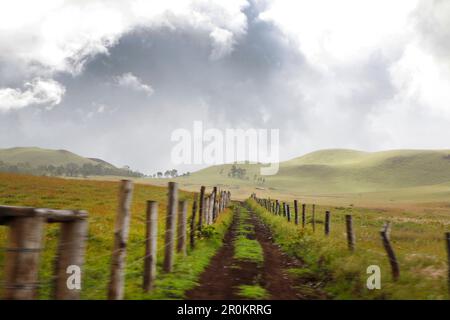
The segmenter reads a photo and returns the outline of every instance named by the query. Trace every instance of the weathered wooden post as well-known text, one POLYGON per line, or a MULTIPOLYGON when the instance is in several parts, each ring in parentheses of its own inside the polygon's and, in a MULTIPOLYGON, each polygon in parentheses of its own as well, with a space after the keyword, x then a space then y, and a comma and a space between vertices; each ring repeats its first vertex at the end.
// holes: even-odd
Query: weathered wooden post
POLYGON ((202 226, 204 222, 205 216, 205 186, 201 186, 199 200, 199 213, 198 230, 200 231, 202 230, 202 226))
POLYGON ((298 207, 298 201, 296 200, 294 200, 294 209, 295 219, 295 223, 297 226, 299 222, 298 207))
POLYGON ((302 228, 305 228, 306 222, 306 204, 302 204, 302 228))
POLYGON ((133 183, 128 180, 122 180, 120 185, 119 194, 119 203, 115 225, 114 238, 114 243, 111 267, 111 276, 109 286, 108 299, 113 300, 119 300, 123 299, 124 293, 124 275, 126 252, 126 247, 128 238, 130 217, 131 213, 130 208, 132 199, 133 183))
POLYGON ((353 252, 355 248, 355 244, 354 233, 353 229, 352 216, 351 215, 347 215, 345 216, 346 222, 346 229, 348 246, 349 250, 353 252))
POLYGON ((61 223, 59 241, 55 263, 55 279, 54 298, 58 300, 75 300, 79 299, 82 288, 82 282, 78 283, 74 280, 73 286, 69 289, 68 282, 69 273, 81 272, 81 279, 85 278, 82 272, 84 261, 84 257, 88 227, 87 212, 83 211, 75 211, 74 214, 73 220, 61 223))
POLYGON ((397 281, 399 277, 400 273, 399 265, 394 251, 391 245, 390 240, 390 222, 386 222, 383 227, 380 233, 384 247, 388 256, 391 267, 392 275, 394 281, 397 281))
POLYGON ((287 215, 287 205, 284 201, 283 203, 283 217, 286 217, 287 215))
POLYGON ((190 246, 192 250, 195 249, 195 234, 196 230, 195 227, 195 223, 197 208, 197 200, 194 200, 192 208, 192 213, 190 229, 190 246))
POLYGON ((154 286, 154 281, 156 277, 157 255, 157 245, 158 223, 158 203, 155 201, 147 201, 146 222, 146 231, 145 235, 146 239, 145 243, 146 243, 144 263, 144 269, 143 286, 144 292, 148 292, 152 290, 154 286))
POLYGON ((219 205, 219 201, 220 200, 216 199, 214 204, 213 213, 213 222, 212 220, 213 224, 216 220, 217 219, 219 210, 218 209, 219 205))
POLYGON ((311 220, 313 232, 315 232, 315 204, 313 204, 312 207, 312 213, 311 220))
POLYGON ((330 212, 328 211, 326 211, 325 216, 325 235, 328 236, 330 232, 330 212))
POLYGON ((45 219, 39 216, 33 214, 29 216, 11 218, 9 225, 9 242, 6 254, 5 273, 5 283, 4 298, 10 300, 29 300, 37 298, 37 288, 39 259, 42 243, 45 219))
POLYGON ((446 244, 448 265, 448 276, 447 274, 448 287, 449 295, 450 293, 450 232, 446 232, 448 233, 445 233, 446 244))
POLYGON ((217 216, 217 186, 213 187, 212 198, 212 215, 211 217, 212 219, 211 223, 215 221, 217 216))
POLYGON ((289 204, 287 204, 286 207, 286 213, 288 222, 289 222, 291 221, 290 208, 289 204))
POLYGON ((177 252, 182 254, 184 257, 187 254, 186 249, 187 224, 187 206, 188 202, 185 200, 180 200, 179 202, 178 213, 178 218, 177 239, 178 239, 177 246, 177 252))
POLYGON ((220 200, 220 213, 223 212, 223 211, 225 207, 225 191, 221 191, 220 200))
POLYGON ((205 224, 208 225, 210 224, 210 202, 211 196, 209 195, 205 197, 205 224))
POLYGON ((166 218, 165 244, 165 252, 163 264, 163 270, 166 272, 172 272, 173 268, 174 259, 175 233, 177 213, 178 197, 178 187, 177 183, 173 182, 169 182, 168 187, 168 200, 166 218))

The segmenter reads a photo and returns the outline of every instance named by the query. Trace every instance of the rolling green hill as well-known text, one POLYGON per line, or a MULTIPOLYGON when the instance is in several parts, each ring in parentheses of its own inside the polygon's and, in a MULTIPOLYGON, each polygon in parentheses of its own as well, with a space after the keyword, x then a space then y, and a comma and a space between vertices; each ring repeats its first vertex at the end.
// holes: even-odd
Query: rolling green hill
POLYGON ((115 167, 111 164, 99 159, 95 159, 85 158, 71 152, 64 150, 56 150, 44 149, 36 147, 15 147, 17 148, 0 149, 0 161, 10 164, 28 163, 31 167, 36 167, 44 165, 63 166, 72 163, 79 165, 90 164, 95 165, 99 163, 106 167, 114 168, 115 167))
POLYGON ((397 150, 377 152, 365 152, 353 150, 337 149, 318 151, 280 163, 280 169, 277 175, 271 176, 259 176, 259 165, 237 164, 238 168, 245 169, 245 178, 238 178, 229 176, 232 165, 223 165, 210 167, 191 174, 189 177, 181 177, 177 180, 187 187, 191 186, 221 184, 247 192, 254 190, 265 190, 272 193, 303 195, 312 195, 374 193, 393 191, 393 194, 410 190, 414 190, 414 194, 420 193, 421 188, 426 188, 428 193, 436 191, 450 197, 450 150, 397 150))
POLYGON ((134 177, 142 177, 143 173, 135 172, 128 168, 118 168, 111 164, 103 160, 95 158, 86 158, 65 150, 53 150, 34 147, 16 147, 18 148, 0 149, 0 172, 22 173, 35 175, 58 176, 76 177, 101 176, 134 177))

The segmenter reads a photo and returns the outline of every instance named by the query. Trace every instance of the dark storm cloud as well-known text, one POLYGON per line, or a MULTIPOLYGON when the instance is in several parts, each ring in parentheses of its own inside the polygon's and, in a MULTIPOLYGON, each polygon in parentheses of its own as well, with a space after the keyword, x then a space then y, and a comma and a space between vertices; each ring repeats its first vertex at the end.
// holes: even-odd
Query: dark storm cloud
POLYGON ((194 120, 204 120, 206 125, 221 128, 237 126, 250 127, 288 128, 293 124, 302 126, 301 94, 291 90, 287 82, 292 78, 310 77, 312 73, 293 42, 289 41, 273 24, 256 19, 258 15, 255 7, 250 7, 246 13, 249 19, 246 35, 238 39, 231 54, 217 60, 211 59, 212 44, 208 33, 195 30, 161 28, 157 29, 141 28, 124 35, 107 55, 98 55, 86 64, 84 72, 76 76, 61 74, 54 78, 67 88, 63 102, 51 111, 34 108, 27 108, 1 117, 2 127, 27 128, 17 130, 14 139, 3 137, 2 145, 38 145, 57 148, 63 147, 85 155, 102 157, 118 164, 127 164, 140 169, 149 171, 156 167, 164 167, 169 161, 171 144, 170 137, 172 130, 181 127, 191 128, 194 120), (154 90, 152 95, 118 86, 114 79, 125 73, 131 73, 154 90))
MULTIPOLYGON (((272 2, 256 1, 243 9, 245 16, 231 40, 226 28, 213 36, 216 25, 200 28, 185 22, 176 23, 176 17, 172 16, 169 24, 135 26, 118 38, 106 53, 86 56, 87 61, 80 72, 55 72, 46 76, 57 81, 66 89, 61 103, 49 110, 45 103, 0 114, 0 145, 4 147, 22 145, 69 149, 82 155, 103 158, 118 165, 127 165, 150 173, 170 167, 171 133, 178 128, 191 129, 194 120, 204 120, 205 127, 226 128, 280 128, 281 159, 322 148, 353 148, 370 150, 388 148, 426 146, 416 136, 424 128, 434 128, 436 138, 427 142, 430 147, 443 147, 446 143, 447 126, 442 125, 449 114, 444 91, 446 77, 434 79, 433 69, 427 63, 435 64, 434 55, 445 61, 447 29, 440 28, 450 22, 444 2, 435 1, 433 5, 423 2, 411 19, 432 57, 422 55, 415 32, 411 34, 396 25, 396 19, 389 20, 398 30, 391 34, 389 28, 383 28, 383 36, 375 37, 377 28, 371 25, 362 26, 374 39, 366 42, 362 32, 353 32, 344 21, 331 19, 330 26, 338 27, 334 34, 311 31, 314 37, 305 36, 304 26, 321 27, 312 20, 304 24, 287 23, 285 27, 280 19, 261 18, 260 13, 269 9, 272 2), (365 43, 360 45, 349 40, 353 35, 365 43), (441 94, 430 95, 430 88, 435 91, 441 94)), ((30 74, 39 75, 39 71, 0 61, 0 87, 20 88, 30 74)), ((56 101, 57 95, 46 100, 56 101)), ((325 30, 329 19, 324 19, 325 30)))

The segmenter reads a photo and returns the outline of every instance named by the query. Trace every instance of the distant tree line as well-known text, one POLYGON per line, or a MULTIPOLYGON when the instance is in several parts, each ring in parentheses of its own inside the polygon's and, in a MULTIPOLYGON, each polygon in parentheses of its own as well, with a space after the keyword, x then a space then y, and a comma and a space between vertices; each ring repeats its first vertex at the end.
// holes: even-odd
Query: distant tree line
POLYGON ((160 171, 152 175, 150 175, 150 177, 155 178, 171 178, 182 177, 186 177, 190 176, 190 172, 186 172, 181 174, 180 175, 176 169, 170 169, 172 170, 167 170, 163 173, 164 172, 160 171))
POLYGON ((53 166, 55 165, 43 165, 35 167, 28 163, 29 162, 24 163, 10 164, 0 161, 0 172, 21 173, 34 175, 57 176, 77 177, 100 176, 112 176, 135 177, 144 177, 145 175, 139 172, 131 170, 129 167, 119 168, 111 167, 100 164, 96 164, 86 163, 82 165, 79 165, 75 163, 69 163, 65 165, 53 166))

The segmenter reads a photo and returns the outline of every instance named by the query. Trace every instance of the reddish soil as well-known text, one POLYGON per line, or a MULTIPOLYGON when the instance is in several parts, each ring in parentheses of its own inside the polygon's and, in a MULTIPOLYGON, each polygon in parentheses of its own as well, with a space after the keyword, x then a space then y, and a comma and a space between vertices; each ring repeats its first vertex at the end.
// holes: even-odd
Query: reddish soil
POLYGON ((258 279, 260 285, 264 287, 267 291, 270 299, 279 300, 289 300, 304 299, 305 297, 296 287, 296 281, 287 273, 286 269, 300 265, 300 262, 288 256, 282 252, 278 246, 273 243, 271 232, 254 213, 251 213, 249 222, 253 224, 255 228, 256 238, 260 243, 264 252, 264 262, 263 266, 259 267, 254 263, 238 261, 233 259, 234 250, 233 241, 236 235, 237 221, 236 216, 230 228, 225 237, 223 246, 213 258, 210 264, 201 276, 197 287, 187 292, 186 299, 209 300, 222 300, 243 299, 237 295, 236 287, 243 284, 255 284, 255 279, 258 279))
POLYGON ((251 213, 251 219, 255 227, 256 241, 257 239, 263 248, 264 256, 264 264, 262 272, 262 285, 270 294, 270 299, 275 300, 296 300, 306 298, 297 290, 295 280, 287 273, 287 269, 300 266, 300 262, 284 254, 277 245, 272 242, 272 235, 270 231, 254 213, 251 213))

